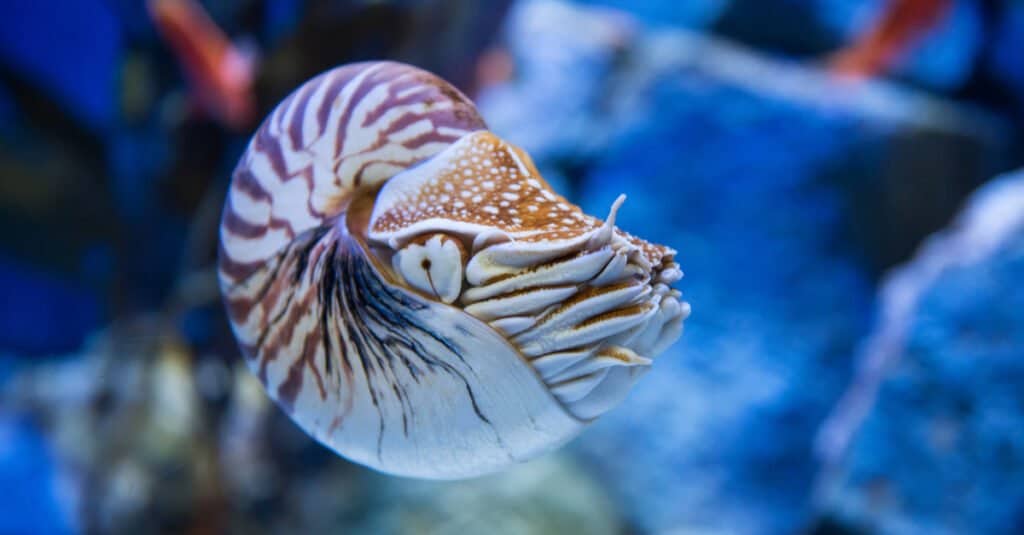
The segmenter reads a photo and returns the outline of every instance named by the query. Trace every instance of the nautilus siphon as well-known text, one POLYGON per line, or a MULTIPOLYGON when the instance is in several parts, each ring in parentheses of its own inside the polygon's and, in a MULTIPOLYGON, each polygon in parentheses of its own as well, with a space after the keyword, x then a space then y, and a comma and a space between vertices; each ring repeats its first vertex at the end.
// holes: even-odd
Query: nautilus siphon
POLYGON ((619 403, 654 357, 678 338, 690 307, 670 285, 682 276, 672 249, 644 241, 615 227, 615 217, 624 197, 617 198, 604 221, 586 214, 550 189, 526 153, 489 132, 472 103, 450 84, 418 68, 392 62, 369 62, 337 67, 305 83, 278 105, 255 134, 233 174, 220 229, 219 279, 232 327, 249 366, 283 410, 310 435, 348 459, 391 474, 450 480, 489 473, 554 449, 580 432, 589 422, 619 403))

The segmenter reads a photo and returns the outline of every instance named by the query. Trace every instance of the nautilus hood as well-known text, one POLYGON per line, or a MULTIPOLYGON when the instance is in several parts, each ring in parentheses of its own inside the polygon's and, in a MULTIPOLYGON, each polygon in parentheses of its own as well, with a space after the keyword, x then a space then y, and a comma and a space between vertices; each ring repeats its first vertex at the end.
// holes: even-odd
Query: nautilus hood
POLYGON ((445 82, 419 69, 387 61, 339 67, 306 83, 280 105, 258 131, 235 172, 222 223, 220 278, 233 327, 247 360, 270 394, 307 432, 342 455, 387 473, 434 478, 462 478, 494 471, 557 447, 577 434, 585 424, 618 404, 654 358, 678 337, 690 308, 671 285, 682 276, 671 249, 631 236, 614 226, 625 197, 615 200, 604 220, 586 214, 550 188, 524 152, 487 131, 469 100, 445 82))

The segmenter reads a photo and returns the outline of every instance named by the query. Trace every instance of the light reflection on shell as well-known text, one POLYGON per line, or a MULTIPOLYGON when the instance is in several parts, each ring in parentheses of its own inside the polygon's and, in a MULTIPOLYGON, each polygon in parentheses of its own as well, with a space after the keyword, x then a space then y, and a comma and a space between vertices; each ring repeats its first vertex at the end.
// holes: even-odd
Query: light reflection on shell
POLYGON ((220 280, 234 331, 249 364, 281 407, 305 430, 343 456, 387 473, 432 478, 460 478, 491 472, 550 450, 576 435, 586 423, 619 403, 654 357, 678 337, 690 308, 670 285, 682 276, 670 248, 651 244, 615 228, 614 219, 624 197, 614 203, 605 222, 589 215, 551 190, 524 152, 489 133, 469 100, 445 82, 422 70, 389 61, 339 67, 307 82, 277 107, 256 133, 234 173, 221 226, 220 280))

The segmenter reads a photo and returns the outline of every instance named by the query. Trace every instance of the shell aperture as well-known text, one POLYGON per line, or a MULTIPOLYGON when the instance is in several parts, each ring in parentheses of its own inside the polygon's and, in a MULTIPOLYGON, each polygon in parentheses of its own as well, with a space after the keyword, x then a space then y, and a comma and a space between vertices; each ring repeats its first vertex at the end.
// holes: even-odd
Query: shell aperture
POLYGON ((441 479, 468 477, 494 471, 553 449, 576 435, 589 421, 618 404, 654 358, 678 337, 690 308, 670 285, 682 276, 671 249, 643 241, 614 227, 620 196, 604 221, 588 215, 549 188, 526 153, 488 132, 471 103, 453 87, 423 70, 391 62, 372 62, 336 68, 306 83, 279 105, 258 130, 235 171, 221 226, 220 280, 233 329, 249 365, 282 408, 307 432, 348 459, 394 474, 441 479))

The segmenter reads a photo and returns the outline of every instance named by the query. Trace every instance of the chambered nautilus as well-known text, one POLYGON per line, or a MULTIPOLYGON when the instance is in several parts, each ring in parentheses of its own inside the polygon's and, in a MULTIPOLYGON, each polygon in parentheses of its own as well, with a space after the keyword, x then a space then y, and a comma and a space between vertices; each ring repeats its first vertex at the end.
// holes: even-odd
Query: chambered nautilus
POLYGON ((346 458, 391 474, 448 480, 488 473, 556 448, 577 434, 589 422, 620 402, 653 358, 677 338, 690 308, 670 285, 682 276, 671 249, 628 235, 613 225, 623 196, 614 202, 605 222, 588 215, 549 188, 526 153, 489 132, 470 100, 449 84, 424 70, 393 62, 370 62, 337 67, 305 83, 276 107, 255 134, 233 174, 220 229, 219 278, 233 329, 245 358, 272 398, 308 433, 346 458))

